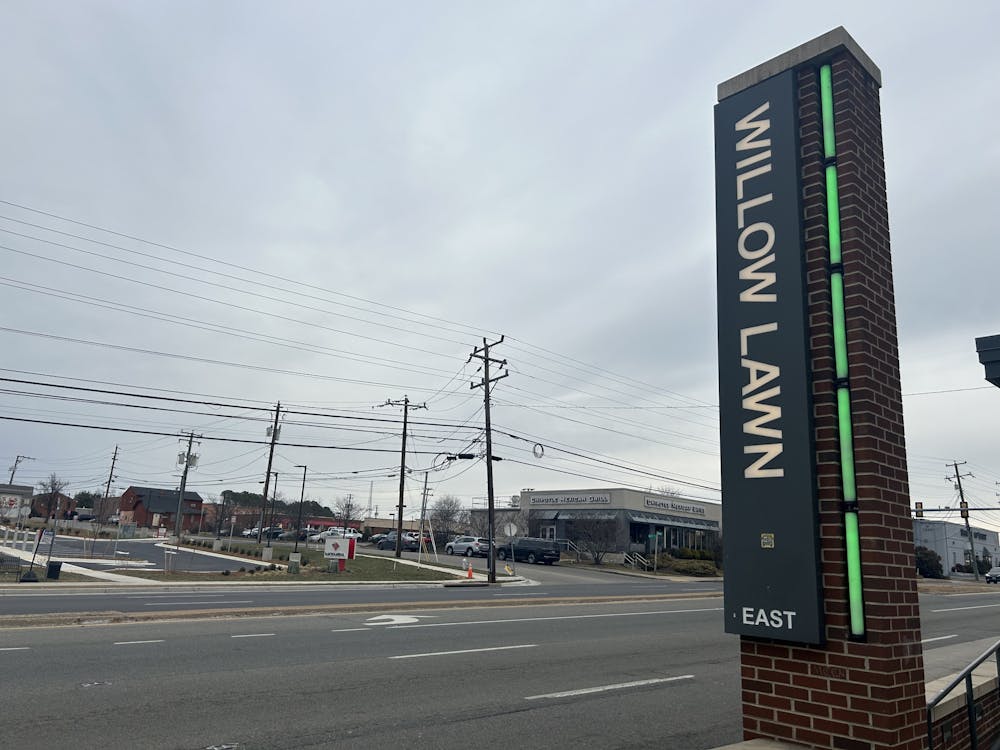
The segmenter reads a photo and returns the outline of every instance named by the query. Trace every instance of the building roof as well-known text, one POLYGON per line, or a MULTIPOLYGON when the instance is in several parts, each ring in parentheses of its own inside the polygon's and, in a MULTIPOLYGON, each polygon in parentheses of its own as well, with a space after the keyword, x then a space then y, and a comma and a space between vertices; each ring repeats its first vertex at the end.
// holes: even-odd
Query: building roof
MULTIPOLYGON (((136 502, 141 502, 147 511, 157 513, 166 513, 177 512, 178 490, 130 486, 126 492, 131 492, 136 502)), ((200 504, 204 501, 198 493, 185 491, 183 500, 200 504)), ((193 511, 184 509, 189 513, 193 511)))

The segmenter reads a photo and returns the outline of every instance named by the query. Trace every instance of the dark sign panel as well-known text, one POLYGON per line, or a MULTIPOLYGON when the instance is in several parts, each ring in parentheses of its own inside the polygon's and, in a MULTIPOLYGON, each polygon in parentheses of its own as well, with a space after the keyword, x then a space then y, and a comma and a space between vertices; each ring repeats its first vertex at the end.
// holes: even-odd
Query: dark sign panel
POLYGON ((811 383, 808 348, 795 81, 791 70, 723 99, 715 110, 719 356, 726 632, 796 642, 821 643, 823 639, 814 459, 811 383))

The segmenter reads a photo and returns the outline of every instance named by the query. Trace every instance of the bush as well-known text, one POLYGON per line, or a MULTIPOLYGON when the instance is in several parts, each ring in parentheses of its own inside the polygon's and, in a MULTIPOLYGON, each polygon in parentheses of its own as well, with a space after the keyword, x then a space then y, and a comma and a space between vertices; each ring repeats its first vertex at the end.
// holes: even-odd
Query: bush
POLYGON ((221 570, 221 575, 225 576, 229 576, 230 575, 230 571, 227 569, 222 571, 221 570))
POLYGON ((921 546, 915 547, 916 564, 917 570, 920 575, 926 578, 934 578, 939 579, 944 577, 942 562, 940 556, 934 551, 928 548, 921 546))
POLYGON ((241 566, 238 571, 238 572, 242 572, 240 573, 246 572, 246 568, 243 566, 241 566))
POLYGON ((718 575, 718 572, 713 563, 702 560, 675 560, 671 566, 674 572, 681 574, 702 577, 709 577, 718 575))

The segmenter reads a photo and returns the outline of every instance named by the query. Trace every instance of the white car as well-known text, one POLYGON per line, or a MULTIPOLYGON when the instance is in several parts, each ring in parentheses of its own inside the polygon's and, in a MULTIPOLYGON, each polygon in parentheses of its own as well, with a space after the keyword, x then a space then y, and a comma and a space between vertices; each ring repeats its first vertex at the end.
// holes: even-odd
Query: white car
POLYGON ((331 537, 341 537, 342 535, 339 529, 330 529, 315 533, 308 536, 308 541, 315 542, 319 542, 331 537))

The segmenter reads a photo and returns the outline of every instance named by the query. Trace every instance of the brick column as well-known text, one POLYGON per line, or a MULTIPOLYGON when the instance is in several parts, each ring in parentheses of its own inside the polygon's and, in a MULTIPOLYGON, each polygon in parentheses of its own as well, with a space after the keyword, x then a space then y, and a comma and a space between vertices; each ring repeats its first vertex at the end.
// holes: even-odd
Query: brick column
POLYGON ((925 687, 905 451, 879 99, 879 84, 851 53, 843 48, 798 69, 804 246, 806 255, 823 593, 827 643, 820 647, 740 637, 744 738, 777 738, 816 748, 843 750, 917 750, 924 747, 925 687), (842 498, 834 376, 833 340, 818 65, 832 62, 850 379, 861 540, 866 632, 865 641, 850 640, 842 498))

